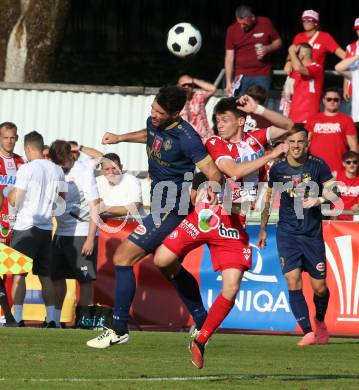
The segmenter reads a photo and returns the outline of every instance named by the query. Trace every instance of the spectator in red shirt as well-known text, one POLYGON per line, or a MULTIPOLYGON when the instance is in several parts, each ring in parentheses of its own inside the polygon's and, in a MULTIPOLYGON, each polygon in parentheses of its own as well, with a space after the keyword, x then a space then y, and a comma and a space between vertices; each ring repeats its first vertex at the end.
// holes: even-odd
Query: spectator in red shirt
POLYGON ((324 107, 324 111, 316 114, 308 119, 306 126, 309 133, 310 147, 310 153, 319 157, 327 163, 331 170, 334 176, 342 169, 342 155, 349 149, 357 153, 358 144, 355 125, 351 117, 339 111, 341 100, 339 91, 335 88, 329 88, 324 91, 322 102, 324 107))
POLYGON ((213 131, 210 127, 208 123, 205 107, 209 99, 216 91, 216 86, 209 82, 184 74, 178 78, 177 86, 185 90, 187 97, 185 105, 180 113, 181 117, 192 125, 199 135, 204 143, 209 137, 213 135, 213 131))
POLYGON ((240 5, 236 10, 236 21, 228 27, 226 34, 225 49, 225 63, 226 91, 228 96, 234 95, 235 96, 242 95, 247 88, 254 84, 260 85, 268 91, 270 87, 271 77, 271 62, 270 53, 279 49, 282 45, 282 40, 269 18, 260 16, 255 16, 251 8, 246 5, 240 5), (233 77, 235 82, 232 83, 233 77))
POLYGON ((320 98, 322 89, 324 72, 322 66, 313 61, 312 54, 312 47, 307 43, 303 43, 298 46, 292 45, 290 46, 288 51, 293 69, 293 75, 294 83, 292 100, 289 112, 289 118, 298 123, 305 123, 308 119, 311 116, 318 112, 320 108, 320 98))
MULTIPOLYGON (((338 189, 340 193, 340 196, 343 202, 343 210, 350 210, 354 211, 359 212, 359 185, 358 164, 358 160, 359 156, 357 152, 349 151, 344 153, 342 158, 343 164, 344 169, 339 172, 336 179, 338 189)), ((359 220, 359 215, 342 215, 342 214, 337 217, 337 219, 342 220, 359 220)))

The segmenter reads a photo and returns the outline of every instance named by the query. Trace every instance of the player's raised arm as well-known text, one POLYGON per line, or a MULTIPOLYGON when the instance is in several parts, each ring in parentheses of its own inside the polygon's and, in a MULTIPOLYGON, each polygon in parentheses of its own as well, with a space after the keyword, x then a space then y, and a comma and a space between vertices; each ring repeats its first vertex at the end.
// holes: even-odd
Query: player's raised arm
POLYGON ((288 118, 277 112, 271 110, 267 108, 256 103, 253 98, 247 95, 242 95, 238 100, 238 108, 247 113, 253 113, 261 116, 273 124, 269 129, 269 135, 272 141, 280 137, 285 134, 290 130, 291 130, 294 124, 292 120, 288 118))
POLYGON ((102 139, 102 144, 115 144, 123 142, 142 143, 146 144, 147 140, 147 132, 146 128, 141 130, 127 133, 123 134, 116 134, 108 132, 105 133, 102 139))

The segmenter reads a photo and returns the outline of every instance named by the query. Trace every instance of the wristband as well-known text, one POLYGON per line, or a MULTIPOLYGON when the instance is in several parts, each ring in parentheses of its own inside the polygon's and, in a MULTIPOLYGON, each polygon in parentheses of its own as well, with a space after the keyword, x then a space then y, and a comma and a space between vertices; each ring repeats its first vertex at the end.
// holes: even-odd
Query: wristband
POLYGON ((256 110, 255 108, 254 114, 261 115, 263 115, 264 111, 265 111, 265 107, 261 105, 257 105, 256 110))

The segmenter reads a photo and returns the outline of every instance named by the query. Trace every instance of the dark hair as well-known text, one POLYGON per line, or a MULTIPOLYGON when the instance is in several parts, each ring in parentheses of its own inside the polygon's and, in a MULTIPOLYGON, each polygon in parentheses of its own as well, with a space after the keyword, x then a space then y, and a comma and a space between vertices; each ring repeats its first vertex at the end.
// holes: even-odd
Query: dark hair
POLYGON ((51 145, 49 151, 49 156, 52 161, 56 164, 58 165, 62 165, 67 161, 72 158, 71 153, 71 146, 69 142, 62 140, 55 140, 51 145))
POLYGON ((109 160, 115 163, 118 167, 118 168, 122 170, 122 164, 119 156, 115 153, 106 153, 108 154, 104 154, 101 159, 101 163, 105 160, 109 160))
POLYGON ((344 161, 348 159, 349 158, 353 158, 358 159, 359 155, 357 152, 353 151, 349 151, 345 152, 342 156, 342 161, 344 161))
POLYGON ((243 4, 239 6, 238 6, 235 11, 235 14, 237 18, 243 18, 247 16, 254 15, 253 11, 251 6, 247 4, 243 4))
POLYGON ((253 84, 243 93, 251 97, 257 102, 261 104, 264 104, 267 98, 268 94, 267 95, 267 90, 263 87, 259 85, 255 84, 253 84))
POLYGON ((213 111, 212 116, 212 124, 213 124, 212 128, 214 135, 218 135, 218 131, 216 117, 216 115, 213 111))
POLYGON ((324 89, 322 94, 322 98, 324 98, 328 92, 333 92, 338 94, 340 99, 341 95, 339 89, 336 87, 329 87, 325 89, 324 89))
POLYGON ((295 123, 291 130, 287 133, 286 132, 286 136, 287 138, 295 134, 300 132, 304 132, 306 137, 308 137, 308 132, 303 123, 295 123))
POLYGON ((31 144, 32 147, 41 151, 42 151, 44 147, 44 143, 43 136, 39 133, 36 131, 32 131, 24 136, 24 145, 31 144))
POLYGON ((232 97, 227 97, 220 99, 217 103, 214 108, 214 114, 222 114, 226 112, 227 111, 231 112, 238 117, 244 117, 244 119, 247 115, 245 112, 237 108, 237 105, 236 98, 232 97))
POLYGON ((164 86, 160 88, 155 98, 158 104, 169 114, 173 114, 182 110, 186 102, 187 96, 186 92, 183 89, 176 86, 168 85, 169 86, 164 86))
POLYGON ((73 141, 69 141, 67 142, 71 145, 78 146, 78 142, 76 141, 75 141, 71 140, 73 141))
POLYGON ((313 47, 308 43, 304 42, 299 44, 300 49, 299 50, 302 48, 309 52, 311 57, 312 55, 313 47))
POLYGON ((17 131, 17 127, 14 123, 10 122, 4 122, 0 124, 0 129, 4 128, 9 129, 15 129, 15 131, 17 131))

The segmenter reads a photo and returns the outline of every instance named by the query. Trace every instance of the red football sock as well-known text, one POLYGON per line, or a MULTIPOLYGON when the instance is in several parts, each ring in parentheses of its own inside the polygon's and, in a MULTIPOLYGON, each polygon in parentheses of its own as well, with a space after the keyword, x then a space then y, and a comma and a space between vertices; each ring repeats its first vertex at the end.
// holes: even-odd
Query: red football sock
POLYGON ((195 339, 200 343, 206 343, 211 336, 226 317, 231 310, 234 304, 234 302, 224 298, 222 294, 219 294, 215 301, 212 305, 209 311, 206 319, 202 327, 199 336, 195 339))

